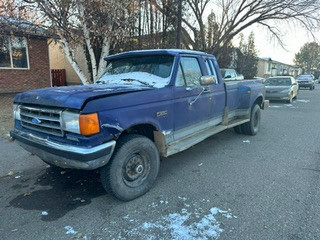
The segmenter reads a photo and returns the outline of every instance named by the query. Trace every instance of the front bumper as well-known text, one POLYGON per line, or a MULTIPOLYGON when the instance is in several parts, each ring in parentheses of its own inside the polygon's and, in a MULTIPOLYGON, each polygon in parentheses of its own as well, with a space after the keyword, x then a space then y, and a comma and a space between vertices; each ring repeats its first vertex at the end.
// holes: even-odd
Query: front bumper
POLYGON ((96 169, 103 166, 107 164, 111 157, 113 153, 116 143, 114 140, 108 142, 94 147, 82 147, 58 143, 36 136, 32 134, 23 132, 18 130, 10 131, 10 135, 13 139, 17 140, 18 144, 28 151, 36 155, 40 158, 45 162, 64 168, 68 168, 90 170, 96 169))
POLYGON ((301 87, 308 88, 313 87, 314 84, 310 82, 311 83, 305 82, 298 82, 299 86, 299 89, 301 87))
POLYGON ((280 93, 266 93, 266 97, 265 98, 269 100, 289 100, 290 98, 290 97, 289 93, 282 93, 278 92, 280 93))

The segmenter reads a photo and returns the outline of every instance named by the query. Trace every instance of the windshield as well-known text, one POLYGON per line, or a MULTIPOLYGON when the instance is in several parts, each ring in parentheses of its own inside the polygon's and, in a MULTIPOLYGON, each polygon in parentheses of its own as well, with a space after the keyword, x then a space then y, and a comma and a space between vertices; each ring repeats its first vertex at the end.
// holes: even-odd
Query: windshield
POLYGON ((312 81, 313 80, 312 76, 308 75, 302 75, 298 77, 297 80, 305 80, 312 81))
POLYGON ((121 59, 116 59, 109 61, 104 74, 102 78, 97 81, 97 83, 101 83, 123 85, 136 85, 149 86, 159 88, 163 87, 169 84, 173 64, 174 60, 174 56, 166 55, 155 55, 151 56, 130 57, 121 59))
POLYGON ((266 80, 265 83, 266 86, 290 86, 291 84, 291 79, 289 78, 270 78, 266 80))

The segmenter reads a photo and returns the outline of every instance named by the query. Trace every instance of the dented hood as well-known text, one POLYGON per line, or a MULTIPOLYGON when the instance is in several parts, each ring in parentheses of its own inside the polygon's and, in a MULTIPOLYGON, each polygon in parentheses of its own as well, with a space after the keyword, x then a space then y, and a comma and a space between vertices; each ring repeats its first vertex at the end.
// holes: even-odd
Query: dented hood
POLYGON ((22 103, 42 105, 75 109, 81 110, 87 102, 93 99, 116 95, 133 92, 142 91, 153 89, 152 87, 139 86, 129 85, 118 85, 96 84, 92 84, 88 85, 48 88, 36 90, 31 91, 19 94, 14 98, 14 103, 22 103))

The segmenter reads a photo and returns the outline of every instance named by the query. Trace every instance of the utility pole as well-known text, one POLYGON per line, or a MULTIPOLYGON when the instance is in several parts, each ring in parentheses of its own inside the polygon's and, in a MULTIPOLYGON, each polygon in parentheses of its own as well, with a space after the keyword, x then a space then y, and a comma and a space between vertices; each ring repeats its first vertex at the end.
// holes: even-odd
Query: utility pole
POLYGON ((177 18, 177 35, 176 48, 179 49, 181 48, 181 41, 182 19, 182 0, 176 0, 178 5, 177 18))

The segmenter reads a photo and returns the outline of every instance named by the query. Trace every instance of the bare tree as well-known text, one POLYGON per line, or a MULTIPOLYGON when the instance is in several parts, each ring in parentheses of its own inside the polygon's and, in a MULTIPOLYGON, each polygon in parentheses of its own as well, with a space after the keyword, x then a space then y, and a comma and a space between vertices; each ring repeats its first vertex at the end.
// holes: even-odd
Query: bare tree
POLYGON ((209 51, 217 55, 219 54, 219 50, 228 45, 233 38, 245 29, 255 24, 259 24, 271 32, 279 41, 283 45, 281 38, 281 31, 277 26, 282 22, 291 22, 299 24, 309 30, 311 34, 316 27, 318 27, 320 18, 320 4, 318 0, 231 0, 187 0, 191 12, 194 18, 183 18, 188 33, 192 31, 193 35, 190 39, 196 41, 191 44, 199 49, 209 51), (211 22, 213 18, 215 22, 215 31, 209 40, 210 44, 208 44, 208 40, 204 41, 204 36, 208 36, 206 31, 208 31, 204 26, 204 9, 210 7, 214 14, 214 18, 211 14, 211 22), (192 24, 191 19, 195 19, 197 24, 192 24), (197 40, 200 44, 196 43, 197 40))
POLYGON ((131 19, 129 12, 131 5, 131 1, 127 0, 107 0, 103 1, 97 0, 88 1, 82 0, 72 0, 68 1, 52 0, 26 0, 28 7, 33 9, 33 11, 38 11, 40 16, 44 18, 49 29, 58 36, 58 39, 62 46, 67 59, 80 78, 84 85, 92 82, 86 77, 75 58, 75 49, 80 47, 84 52, 87 50, 89 54, 89 61, 91 65, 92 74, 94 83, 102 74, 106 66, 104 58, 109 55, 110 48, 112 43, 125 36, 127 28, 130 23, 131 19), (101 47, 101 51, 95 52, 96 42, 101 47))

